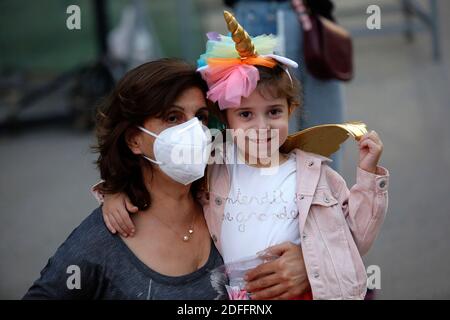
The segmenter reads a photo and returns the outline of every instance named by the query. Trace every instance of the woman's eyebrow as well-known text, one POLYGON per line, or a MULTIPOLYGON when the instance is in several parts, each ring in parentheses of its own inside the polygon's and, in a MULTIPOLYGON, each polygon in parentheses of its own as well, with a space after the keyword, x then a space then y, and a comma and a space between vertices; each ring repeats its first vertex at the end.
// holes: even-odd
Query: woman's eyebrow
POLYGON ((172 105, 168 108, 168 111, 175 111, 172 109, 177 109, 182 112, 183 112, 186 110, 182 107, 174 104, 172 105))
POLYGON ((200 107, 197 111, 197 112, 204 111, 209 111, 207 107, 206 106, 204 107, 200 107))
MULTIPOLYGON (((172 105, 168 110, 169 112, 171 111, 175 111, 172 109, 176 109, 182 112, 186 112, 186 109, 178 105, 174 105, 176 104, 172 105)), ((196 113, 200 111, 209 111, 207 107, 208 106, 201 106, 196 112, 196 113)))

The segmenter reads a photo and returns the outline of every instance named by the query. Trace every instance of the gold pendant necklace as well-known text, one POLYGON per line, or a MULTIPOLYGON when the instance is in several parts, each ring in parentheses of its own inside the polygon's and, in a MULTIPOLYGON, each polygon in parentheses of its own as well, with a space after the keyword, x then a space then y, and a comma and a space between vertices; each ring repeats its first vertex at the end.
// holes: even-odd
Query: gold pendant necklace
MULTIPOLYGON (((192 219, 192 221, 189 227, 188 231, 189 232, 181 237, 184 242, 188 242, 192 237, 194 233, 195 214, 194 212, 192 219)), ((158 221, 164 225, 175 234, 178 236, 176 237, 180 237, 179 233, 155 215, 154 216, 158 221)))
POLYGON ((190 238, 193 234, 194 231, 191 227, 188 231, 188 235, 183 236, 183 241, 187 242, 188 240, 189 242, 190 238))

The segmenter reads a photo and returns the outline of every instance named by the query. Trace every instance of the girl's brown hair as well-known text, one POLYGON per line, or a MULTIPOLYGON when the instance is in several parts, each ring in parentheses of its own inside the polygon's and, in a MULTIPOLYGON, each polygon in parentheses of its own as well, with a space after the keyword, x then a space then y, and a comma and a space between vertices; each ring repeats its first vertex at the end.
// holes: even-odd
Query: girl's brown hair
POLYGON ((206 84, 194 67, 183 61, 175 59, 161 59, 146 63, 128 72, 119 82, 115 88, 99 107, 97 115, 96 132, 98 143, 93 149, 99 153, 96 163, 100 171, 101 178, 105 181, 100 188, 103 193, 126 193, 132 202, 141 210, 150 205, 150 195, 144 183, 142 165, 151 165, 140 157, 131 152, 126 141, 126 135, 128 131, 142 125, 149 117, 164 118, 169 108, 183 91, 193 87, 199 88, 205 94, 207 90, 206 84))
POLYGON ((286 98, 287 100, 288 106, 291 112, 296 108, 301 108, 303 101, 303 97, 301 93, 301 84, 294 75, 293 72, 278 64, 272 68, 261 66, 256 66, 259 71, 260 79, 256 88, 263 97, 267 97, 268 95, 272 98, 286 98))
MULTIPOLYGON (((302 107, 303 103, 302 87, 301 84, 294 75, 292 71, 281 65, 279 64, 272 68, 261 66, 254 66, 258 69, 260 77, 256 90, 265 98, 286 98, 291 116, 294 109, 302 107)), ((213 109, 214 113, 222 122, 226 124, 225 111, 221 111, 216 103, 213 109)))

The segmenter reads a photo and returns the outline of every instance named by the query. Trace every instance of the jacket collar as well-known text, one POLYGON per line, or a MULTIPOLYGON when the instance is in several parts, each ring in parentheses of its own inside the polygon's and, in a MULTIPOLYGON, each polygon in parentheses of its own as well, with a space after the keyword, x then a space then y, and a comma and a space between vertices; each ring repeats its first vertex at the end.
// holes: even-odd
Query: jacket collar
POLYGON ((298 149, 294 149, 294 151, 297 155, 297 157, 301 159, 312 160, 317 160, 321 162, 333 162, 333 160, 327 157, 321 155, 308 152, 302 150, 297 148, 298 149))
POLYGON ((295 149, 297 164, 297 189, 296 191, 299 196, 313 196, 317 187, 321 172, 323 162, 331 162, 332 160, 323 156, 303 151, 299 149, 295 149))

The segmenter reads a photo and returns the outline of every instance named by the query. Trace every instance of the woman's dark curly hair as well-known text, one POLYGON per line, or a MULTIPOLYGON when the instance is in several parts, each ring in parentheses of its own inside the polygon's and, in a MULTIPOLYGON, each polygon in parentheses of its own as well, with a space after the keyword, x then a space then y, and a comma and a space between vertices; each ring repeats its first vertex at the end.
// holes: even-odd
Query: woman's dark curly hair
MULTIPOLYGON (((137 126, 142 126, 146 120, 153 117, 164 118, 169 108, 183 91, 193 87, 198 88, 206 94, 207 86, 195 68, 186 62, 175 59, 161 59, 146 63, 128 72, 119 82, 110 94, 98 108, 96 124, 96 132, 98 143, 93 149, 100 154, 96 162, 99 169, 101 177, 105 182, 100 186, 100 191, 106 194, 123 193, 127 194, 131 201, 141 210, 150 205, 150 195, 144 183, 142 167, 150 164, 138 156, 132 153, 127 144, 125 136, 128 130, 137 126)), ((191 189, 195 193, 195 183, 191 189)))

